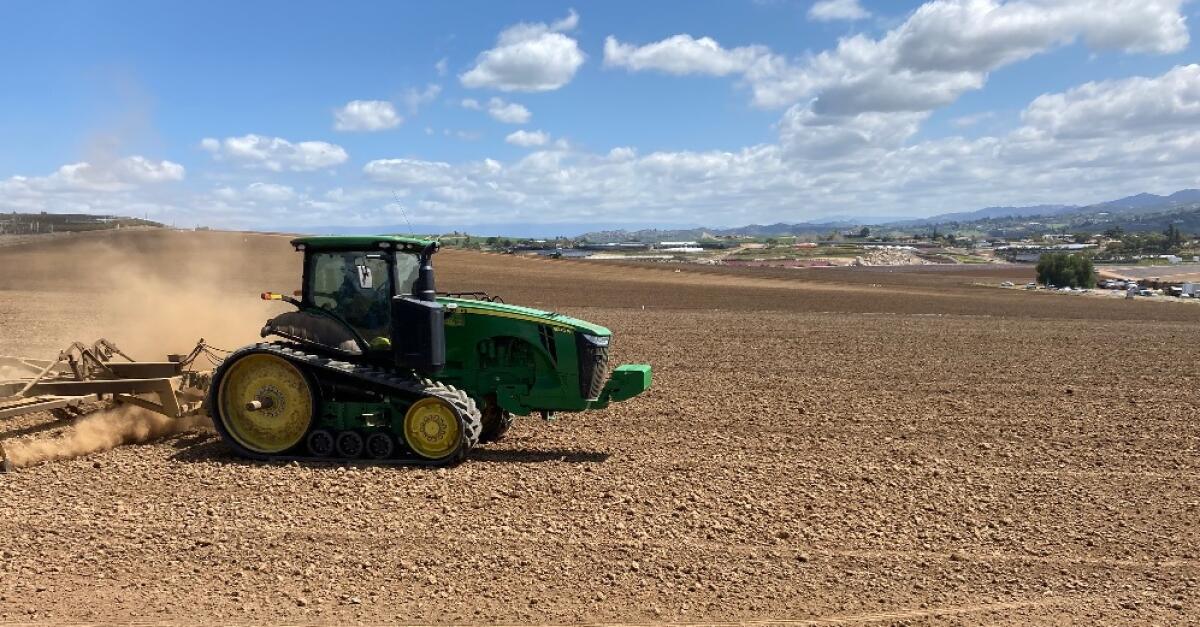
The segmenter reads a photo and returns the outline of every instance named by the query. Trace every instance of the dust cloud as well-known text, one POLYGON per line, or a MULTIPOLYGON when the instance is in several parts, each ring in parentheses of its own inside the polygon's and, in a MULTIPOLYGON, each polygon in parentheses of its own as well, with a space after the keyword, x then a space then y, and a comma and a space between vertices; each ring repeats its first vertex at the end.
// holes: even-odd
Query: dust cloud
POLYGON ((59 435, 36 438, 26 438, 7 440, 2 443, 3 450, 0 456, 6 468, 20 468, 44 462, 72 459, 82 456, 106 451, 125 444, 138 444, 160 439, 168 436, 211 426, 211 420, 204 414, 172 418, 137 407, 126 405, 119 405, 84 416, 59 435))
POLYGON ((20 278, 20 288, 74 292, 78 310, 53 326, 55 345, 65 347, 75 340, 89 344, 99 337, 107 338, 136 360, 162 361, 168 353, 187 353, 201 337, 217 348, 232 349, 259 340, 259 331, 267 319, 292 307, 278 302, 264 302, 257 296, 264 291, 290 292, 299 286, 301 257, 290 249, 284 237, 230 233, 175 232, 162 230, 151 232, 123 232, 72 244, 70 256, 34 253, 20 278), (39 257, 51 263, 38 264, 39 257))

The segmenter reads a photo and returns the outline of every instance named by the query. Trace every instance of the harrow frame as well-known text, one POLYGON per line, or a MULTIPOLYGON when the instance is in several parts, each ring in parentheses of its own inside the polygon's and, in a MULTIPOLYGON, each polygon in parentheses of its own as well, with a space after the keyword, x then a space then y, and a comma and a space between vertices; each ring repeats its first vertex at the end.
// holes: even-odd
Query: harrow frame
POLYGON ((205 354, 216 364, 221 360, 202 338, 187 355, 167 355, 167 361, 135 361, 107 339, 101 338, 91 345, 75 342, 65 349, 53 361, 0 355, 0 373, 16 372, 18 376, 10 378, 0 377, 0 420, 31 413, 63 408, 100 400, 131 404, 174 418, 200 413, 212 370, 197 370, 192 367, 197 358, 205 354))

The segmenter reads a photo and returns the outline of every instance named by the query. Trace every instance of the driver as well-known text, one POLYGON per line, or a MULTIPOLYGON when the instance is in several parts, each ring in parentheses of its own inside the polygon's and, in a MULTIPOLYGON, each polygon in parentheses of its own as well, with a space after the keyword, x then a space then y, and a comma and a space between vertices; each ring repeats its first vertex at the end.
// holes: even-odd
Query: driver
MULTIPOLYGON (((337 293, 338 308, 346 320, 358 328, 368 342, 381 335, 386 335, 387 327, 390 319, 388 307, 388 288, 387 281, 370 281, 371 287, 360 287, 360 270, 357 265, 347 263, 347 271, 343 276, 343 281, 337 293)), ((371 276, 370 266, 364 270, 371 276)))

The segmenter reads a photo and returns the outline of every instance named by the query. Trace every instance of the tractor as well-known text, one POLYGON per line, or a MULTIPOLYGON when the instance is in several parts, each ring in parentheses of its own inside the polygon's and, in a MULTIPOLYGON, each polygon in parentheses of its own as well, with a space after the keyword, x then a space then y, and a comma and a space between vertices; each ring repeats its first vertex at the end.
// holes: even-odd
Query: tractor
POLYGON ((213 373, 205 404, 219 434, 239 455, 257 459, 355 460, 444 466, 460 462, 474 445, 502 438, 516 416, 595 410, 634 397, 651 387, 650 365, 621 365, 609 370, 608 357, 612 333, 606 328, 561 314, 507 304, 481 292, 448 294, 436 292, 432 258, 439 246, 438 242, 398 236, 314 236, 295 239, 290 244, 303 255, 302 289, 291 295, 263 292, 263 299, 286 301, 297 308, 268 320, 260 335, 273 340, 247 346, 230 353, 213 373))

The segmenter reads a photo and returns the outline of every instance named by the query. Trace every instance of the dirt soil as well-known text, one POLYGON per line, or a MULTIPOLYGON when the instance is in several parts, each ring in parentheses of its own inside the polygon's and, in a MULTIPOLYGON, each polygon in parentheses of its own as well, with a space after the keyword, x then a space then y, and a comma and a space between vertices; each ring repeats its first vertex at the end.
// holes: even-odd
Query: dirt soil
MULTIPOLYGON (((450 469, 255 464, 238 460, 207 430, 0 474, 0 621, 231 623, 644 623, 785 622, 791 624, 1175 624, 1200 621, 1200 376, 1199 309, 1138 301, 1071 298, 980 285, 1029 280, 1029 267, 777 269, 618 264, 445 251, 436 258, 440 290, 486 289, 511 301, 564 312, 612 327, 616 360, 654 364, 654 390, 627 403, 554 421, 519 420, 509 439, 477 450, 466 464, 450 469)), ((53 355, 68 340, 106 335, 144 360, 185 349, 200 335, 222 346, 252 341, 272 309, 255 294, 297 288, 299 261, 282 236, 141 231, 26 243, 0 249, 0 354, 53 355)), ((0 438, 39 439, 61 431, 47 414, 0 422, 0 438)))

